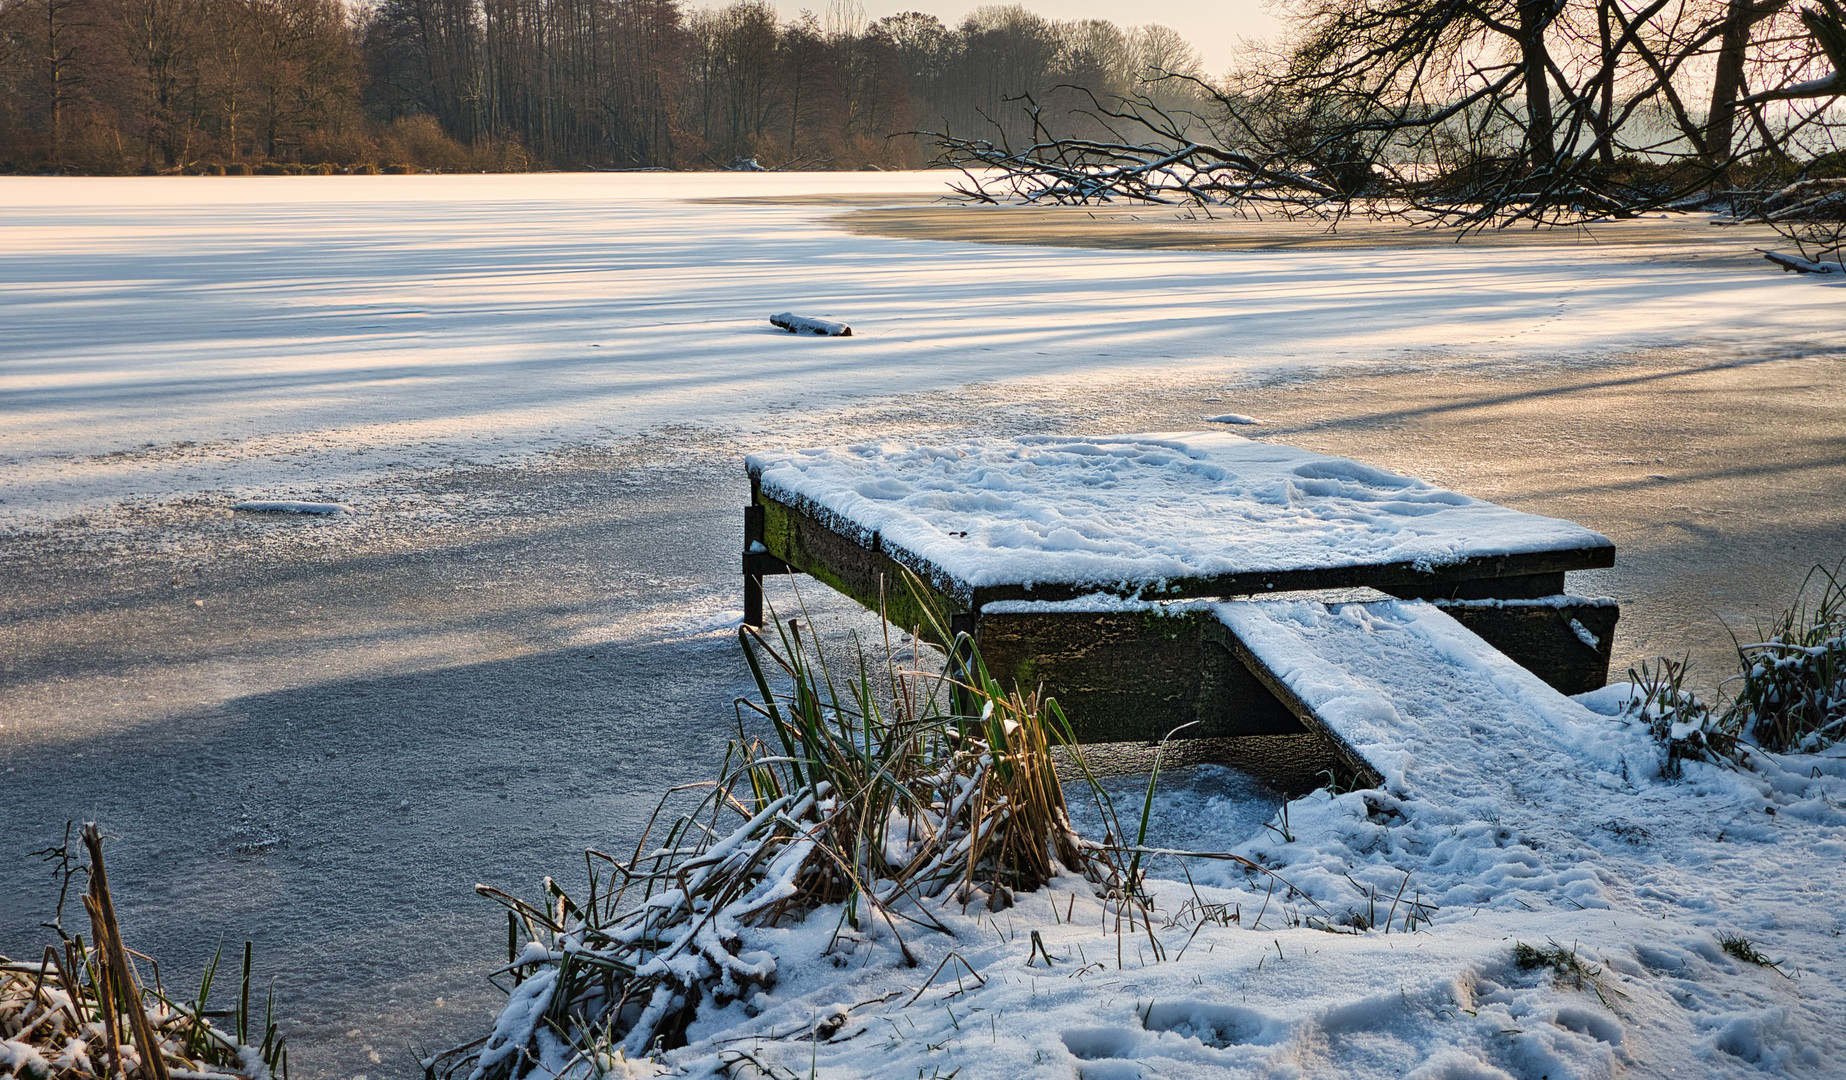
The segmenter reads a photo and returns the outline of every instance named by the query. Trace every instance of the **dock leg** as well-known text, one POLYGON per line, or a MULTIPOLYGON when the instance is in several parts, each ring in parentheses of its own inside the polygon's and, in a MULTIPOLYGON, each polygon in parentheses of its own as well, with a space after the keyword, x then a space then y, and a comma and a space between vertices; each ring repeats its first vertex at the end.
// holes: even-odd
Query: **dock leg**
POLYGON ((977 631, 977 620, 973 612, 956 612, 951 614, 949 629, 952 635, 950 667, 957 684, 952 695, 952 705, 957 715, 968 716, 978 715, 977 694, 960 684, 972 685, 978 673, 972 667, 974 638, 977 631))
POLYGON ((762 578, 758 575, 746 574, 744 578, 744 612, 742 622, 746 627, 761 628, 764 624, 762 578))
POLYGON ((759 549, 765 531, 763 507, 749 504, 744 510, 743 564, 744 574, 744 607, 743 622, 745 626, 760 628, 764 625, 763 596, 763 583, 761 574, 751 573, 754 549, 759 549))

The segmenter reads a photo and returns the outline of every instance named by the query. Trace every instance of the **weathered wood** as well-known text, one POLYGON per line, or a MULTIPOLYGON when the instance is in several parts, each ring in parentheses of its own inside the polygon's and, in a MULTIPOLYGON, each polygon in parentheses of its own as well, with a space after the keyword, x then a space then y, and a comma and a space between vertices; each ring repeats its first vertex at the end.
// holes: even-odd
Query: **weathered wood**
POLYGON ((1563 694, 1580 694, 1606 685, 1619 609, 1615 603, 1560 595, 1529 602, 1476 603, 1435 600, 1434 605, 1563 694))
POLYGON ((1211 620, 1207 609, 1193 608, 1166 615, 1156 610, 1095 612, 1041 611, 984 612, 979 620, 978 643, 987 670, 1002 683, 1055 696, 1072 724, 1079 743, 1153 741, 1188 723, 1185 739, 1300 733, 1303 729, 1222 647, 1201 637, 1201 628, 1211 620))
POLYGON ((1228 649, 1262 686, 1309 730, 1321 736, 1324 744, 1343 764, 1348 772, 1359 780, 1361 786, 1370 787, 1377 786, 1382 782, 1376 770, 1353 745, 1325 723, 1312 704, 1301 697, 1286 680, 1265 663, 1227 627, 1223 639, 1228 649))
MULTIPOLYGON (((768 523, 765 542, 770 552, 802 571, 827 580, 815 567, 848 580, 874 581, 879 571, 895 582, 899 564, 916 569, 930 580, 930 591, 954 610, 982 610, 991 603, 1007 601, 1050 602, 1077 599, 1100 591, 1162 600, 1267 595, 1280 592, 1367 587, 1408 598, 1527 598, 1563 592, 1565 572, 1613 566, 1614 546, 1606 542, 1555 550, 1482 556, 1433 567, 1410 561, 1174 578, 1158 583, 1073 583, 1041 582, 1030 586, 1010 584, 978 587, 956 582, 926 560, 874 534, 867 545, 855 542, 803 511, 761 493, 753 479, 753 502, 765 509, 768 523), (794 549, 804 535, 816 537, 802 551, 794 549), (877 558, 865 566, 867 552, 877 558)), ((841 589, 865 603, 862 593, 841 589)))
POLYGON ((1410 561, 1281 571, 1254 571, 1193 578, 1170 578, 1159 586, 1086 583, 1079 585, 1040 583, 1030 586, 1010 585, 970 588, 968 604, 977 609, 998 601, 1063 601, 1103 592, 1161 600, 1261 596, 1286 592, 1370 587, 1394 595, 1418 598, 1453 595, 1467 598, 1498 597, 1504 587, 1517 596, 1545 595, 1561 591, 1565 572, 1613 566, 1613 545, 1595 545, 1578 548, 1479 557, 1428 569, 1410 561))
MULTIPOLYGON (((1069 602, 1100 591, 1096 583, 1058 582, 974 587, 876 533, 830 517, 827 510, 766 497, 753 473, 751 507, 746 512, 746 621, 762 618, 761 575, 803 572, 947 648, 959 631, 972 635, 990 672, 1004 684, 1041 690, 1061 703, 1080 743, 1146 744, 1190 723, 1180 737, 1225 747, 1231 763, 1262 775, 1325 776, 1345 785, 1375 782, 1376 774, 1350 747, 1324 740, 1305 713, 1306 705, 1273 679, 1204 604, 1126 606, 1086 611, 1069 602)), ((1158 599, 1260 597, 1298 591, 1371 587, 1397 596, 1437 601, 1483 638, 1566 694, 1592 689, 1605 681, 1617 609, 1610 605, 1561 597, 1567 571, 1613 566, 1614 546, 1597 536, 1577 546, 1536 552, 1484 555, 1440 566, 1408 562, 1244 572, 1101 587, 1131 597, 1158 591, 1158 599)))
POLYGON ((951 644, 933 631, 932 624, 939 623, 952 635, 950 623, 953 616, 970 610, 966 604, 942 593, 924 581, 919 583, 920 598, 906 582, 904 567, 882 552, 876 534, 865 545, 841 534, 801 512, 756 493, 754 506, 762 511, 763 525, 761 539, 766 554, 789 568, 811 576, 874 611, 882 611, 891 622, 946 648, 951 644))
POLYGON ((765 625, 762 577, 766 575, 783 575, 795 572, 783 561, 768 553, 762 542, 764 527, 764 512, 762 506, 750 505, 744 509, 744 551, 742 557, 742 569, 744 576, 744 612, 742 622, 747 626, 760 628, 765 625))
POLYGON ((791 333, 808 334, 820 336, 849 337, 853 335, 850 325, 841 322, 797 315, 785 312, 770 317, 770 323, 791 333))
POLYGON ((1517 599, 1548 597, 1560 594, 1565 590, 1565 571, 1553 571, 1541 573, 1502 575, 1470 579, 1423 582, 1376 587, 1382 592, 1405 599, 1452 600, 1517 599))
POLYGON ((1834 266, 1806 259, 1801 257, 1773 251, 1763 251, 1764 258, 1782 268, 1784 272, 1793 272, 1803 274, 1830 274, 1836 271, 1834 266))
MULTIPOLYGON (((1318 734, 1303 730, 1295 734, 1192 739, 1180 738, 1159 747, 1159 761, 1163 770, 1203 764, 1226 765, 1269 784, 1291 799, 1325 787, 1343 791, 1360 787, 1364 777, 1356 776, 1318 734)), ((1085 744, 1083 752, 1087 766, 1098 776, 1146 775, 1152 766, 1156 744, 1136 742, 1085 744)))

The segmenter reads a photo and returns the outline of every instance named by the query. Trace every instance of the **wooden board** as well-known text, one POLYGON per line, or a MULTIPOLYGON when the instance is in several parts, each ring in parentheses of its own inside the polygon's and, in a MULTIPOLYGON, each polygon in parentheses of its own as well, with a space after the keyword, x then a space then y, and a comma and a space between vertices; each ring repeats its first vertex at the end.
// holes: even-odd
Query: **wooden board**
POLYGON ((1000 601, 1059 601, 1100 593, 1144 599, 1220 598, 1366 586, 1403 597, 1466 599, 1546 596, 1561 592, 1567 572, 1613 566, 1614 548, 1608 538, 1574 523, 1494 505, 1351 460, 1217 432, 1141 436, 990 439, 940 446, 868 445, 753 454, 746 461, 754 504, 772 520, 764 541, 770 553, 797 567, 850 582, 866 575, 859 549, 914 572, 961 611, 977 611, 1000 601))
MULTIPOLYGON (((1368 586, 1398 596, 1421 598, 1533 597, 1561 593, 1568 571, 1610 567, 1614 562, 1614 547, 1605 543, 1556 550, 1475 557, 1435 567, 1408 562, 1221 574, 1208 577, 1166 579, 1155 592, 1158 599, 1213 598, 1368 586)), ((764 544, 769 554, 875 608, 878 581, 894 582, 904 567, 918 575, 945 610, 976 611, 999 601, 1063 601, 1097 593, 1099 586, 1051 583, 974 587, 958 581, 933 564, 874 533, 864 542, 855 541, 802 511, 756 491, 753 504, 765 514, 764 544)), ((1100 590, 1135 596, 1144 588, 1133 583, 1115 583, 1100 590)))
POLYGON ((1459 800, 1479 798, 1483 784, 1535 783, 1545 771, 1570 771, 1559 782, 1572 782, 1581 761, 1581 744, 1608 721, 1567 698, 1431 604, 1410 600, 1334 606, 1299 599, 1219 604, 1215 610, 1241 660, 1309 729, 1317 732, 1347 760, 1396 793, 1459 800))

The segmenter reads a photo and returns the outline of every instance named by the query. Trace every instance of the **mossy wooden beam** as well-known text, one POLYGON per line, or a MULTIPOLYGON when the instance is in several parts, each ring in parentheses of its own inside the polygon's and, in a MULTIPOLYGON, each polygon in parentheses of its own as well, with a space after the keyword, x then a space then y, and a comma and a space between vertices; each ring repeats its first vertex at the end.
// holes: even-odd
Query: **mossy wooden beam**
POLYGON ((1564 694, 1580 694, 1606 686, 1619 607, 1612 602, 1557 595, 1535 602, 1472 603, 1435 601, 1435 605, 1478 636, 1564 694))
POLYGON ((1249 673, 1306 728, 1321 736, 1324 745, 1342 762, 1348 774, 1357 779, 1357 786, 1368 787, 1380 786, 1382 780, 1377 771, 1355 748, 1326 724, 1310 704, 1294 691, 1283 678, 1273 671, 1227 627, 1214 620, 1215 629, 1208 632, 1212 637, 1221 642, 1249 673))
POLYGON ((870 545, 849 538, 796 509, 759 494, 749 511, 761 513, 760 554, 772 558, 791 570, 808 575, 884 616, 892 623, 946 648, 951 643, 933 629, 938 624, 952 637, 956 616, 969 613, 968 604, 924 582, 878 548, 875 534, 870 545))
POLYGON ((977 642, 988 671, 1004 685, 1041 691, 1059 701, 1080 743, 1154 741, 1185 725, 1184 738, 1295 734, 1304 730, 1287 711, 1259 686, 1222 646, 1203 639, 1201 629, 1211 619, 1208 608, 1192 608, 1165 615, 1157 610, 984 612, 978 622, 977 642))

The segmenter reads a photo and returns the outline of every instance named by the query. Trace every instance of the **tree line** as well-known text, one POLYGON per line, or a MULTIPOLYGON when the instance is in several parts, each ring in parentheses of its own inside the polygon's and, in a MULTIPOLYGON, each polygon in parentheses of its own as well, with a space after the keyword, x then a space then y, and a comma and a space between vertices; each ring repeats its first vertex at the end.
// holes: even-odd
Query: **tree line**
POLYGON ((0 0, 0 169, 107 173, 399 166, 461 171, 542 168, 696 168, 733 166, 841 168, 919 166, 934 150, 909 131, 1030 130, 1019 96, 1058 100, 1059 130, 1084 131, 1098 123, 1085 104, 1133 93, 1152 71, 1198 73, 1198 56, 1180 35, 1162 26, 1123 28, 1104 21, 1054 21, 1019 6, 982 7, 955 27, 918 11, 869 21, 851 0, 784 20, 767 0, 741 0, 727 7, 691 8, 673 0, 379 0, 362 7, 336 0, 0 0))

